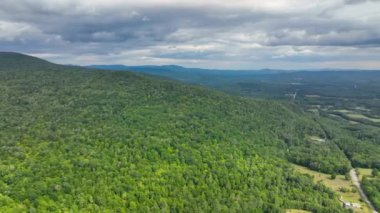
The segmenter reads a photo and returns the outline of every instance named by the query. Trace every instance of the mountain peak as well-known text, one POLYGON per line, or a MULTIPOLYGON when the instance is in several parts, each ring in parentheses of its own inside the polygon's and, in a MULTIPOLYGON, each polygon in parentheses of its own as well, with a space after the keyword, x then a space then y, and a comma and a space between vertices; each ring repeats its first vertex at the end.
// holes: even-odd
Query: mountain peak
POLYGON ((20 53, 12 52, 0 52, 0 70, 9 69, 13 69, 28 68, 32 69, 36 68, 49 67, 56 65, 52 63, 42 59, 32 56, 20 53))
MULTIPOLYGON (((10 59, 19 59, 23 58, 25 59, 27 58, 32 59, 30 58, 38 59, 38 58, 28 55, 20 53, 14 52, 0 52, 0 58, 5 58, 9 60, 10 59)), ((40 60, 42 60, 41 58, 40 60)))

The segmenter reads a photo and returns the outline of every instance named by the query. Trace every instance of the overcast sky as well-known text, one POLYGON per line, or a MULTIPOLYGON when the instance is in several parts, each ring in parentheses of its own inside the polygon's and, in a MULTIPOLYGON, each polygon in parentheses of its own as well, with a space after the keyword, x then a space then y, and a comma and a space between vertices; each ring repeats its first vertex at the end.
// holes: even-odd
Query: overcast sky
POLYGON ((0 0, 0 51, 11 51, 31 54, 57 63, 86 65, 91 64, 119 64, 132 65, 155 64, 174 64, 192 67, 245 69, 278 68, 286 69, 345 68, 380 69, 380 0, 230 0, 84 0, 0 0))

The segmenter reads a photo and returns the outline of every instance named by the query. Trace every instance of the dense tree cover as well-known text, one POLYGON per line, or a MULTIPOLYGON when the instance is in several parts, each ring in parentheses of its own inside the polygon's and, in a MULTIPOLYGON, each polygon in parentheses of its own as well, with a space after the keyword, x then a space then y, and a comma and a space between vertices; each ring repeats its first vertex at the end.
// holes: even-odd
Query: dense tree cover
POLYGON ((300 165, 303 165, 317 171, 321 171, 325 173, 334 174, 336 173, 341 174, 345 174, 351 168, 350 164, 347 160, 343 153, 338 147, 338 146, 333 143, 327 143, 323 145, 319 144, 309 143, 308 146, 294 146, 289 148, 288 158, 290 161, 300 165))
POLYGON ((128 69, 175 79, 190 83, 199 84, 242 96, 276 99, 290 99, 285 95, 297 93, 296 99, 292 101, 306 111, 316 111, 316 120, 322 120, 324 134, 317 132, 313 134, 323 138, 327 138, 329 143, 323 145, 312 143, 305 144, 305 140, 300 141, 287 135, 287 132, 295 132, 285 128, 289 126, 293 127, 297 125, 288 122, 283 128, 282 137, 288 144, 304 144, 301 146, 291 146, 288 151, 287 156, 291 161, 313 169, 329 173, 337 172, 344 173, 349 166, 344 160, 345 156, 338 154, 340 148, 351 161, 353 166, 360 167, 380 168, 380 123, 370 119, 380 119, 380 71, 309 71, 287 72, 275 70, 251 71, 239 71, 194 69, 175 66, 146 66, 134 67, 112 66, 94 66, 100 68, 123 70, 128 69), (350 111, 359 115, 355 117, 349 116, 340 110, 350 111), (327 159, 322 161, 319 159, 327 159))
POLYGON ((380 210, 380 178, 374 178, 364 177, 364 178, 362 181, 362 185, 363 189, 371 202, 377 210, 380 210))
MULTIPOLYGON (((350 159, 352 166, 359 167, 380 168, 380 123, 372 120, 380 118, 380 72, 365 72, 361 71, 339 72, 330 71, 326 72, 300 72, 278 73, 269 71, 270 74, 258 72, 231 72, 211 70, 201 70, 167 66, 169 67, 128 67, 129 69, 156 75, 172 78, 190 83, 201 84, 227 92, 244 96, 274 99, 289 99, 285 94, 297 92, 296 103, 306 111, 316 112, 315 120, 321 124, 324 134, 317 131, 312 134, 327 139, 328 143, 322 145, 318 143, 308 143, 301 137, 294 138, 286 134, 295 130, 286 128, 297 126, 293 123, 283 126, 281 137, 288 145, 286 155, 289 160, 316 170, 328 173, 344 173, 351 166, 345 162, 345 158, 350 159), (348 110, 358 115, 353 117, 344 112, 348 110), (345 156, 335 154, 343 152, 345 156)), ((372 199, 376 199, 380 190, 376 187, 375 180, 366 179, 366 188, 370 190, 372 199)), ((126 68, 118 67, 122 70, 126 68)))
POLYGON ((370 116, 380 116, 380 70, 367 71, 361 70, 338 71, 330 70, 319 71, 265 70, 246 71, 232 70, 212 70, 192 68, 186 68, 178 66, 133 66, 129 67, 123 66, 101 66, 93 66, 102 69, 129 70, 162 76, 186 82, 204 85, 232 93, 252 97, 284 99, 289 99, 284 94, 298 92, 296 100, 304 106, 318 105, 325 106, 331 106, 337 108, 349 108, 364 107, 371 110, 363 110, 363 112, 370 116), (313 95, 311 98, 306 95, 313 95))
POLYGON ((289 126, 293 127, 297 125, 288 122, 283 128, 282 137, 290 146, 287 155, 289 160, 313 169, 329 173, 337 172, 344 173, 350 166, 343 160, 348 156, 353 166, 358 167, 380 168, 380 123, 370 119, 380 119, 380 71, 314 71, 288 72, 272 70, 258 71, 229 71, 207 70, 168 66, 154 67, 129 67, 97 66, 101 68, 107 68, 123 70, 129 69, 156 75, 172 78, 190 83, 200 84, 227 92, 244 96, 274 99, 290 99, 285 95, 297 92, 297 98, 292 101, 306 111, 311 110, 317 111, 315 120, 321 120, 324 134, 317 131, 313 134, 323 138, 327 138, 329 143, 323 145, 314 143, 305 143, 305 139, 300 141, 287 135, 287 132, 295 132, 285 128, 289 126), (349 110, 362 116, 352 117, 338 110, 349 110), (339 148, 345 153, 346 157, 339 154, 339 148), (294 144, 304 144, 301 146, 292 146, 294 144), (331 121, 332 117, 336 121, 331 121))
POLYGON ((335 121, 330 119, 318 118, 319 121, 325 130, 326 134, 330 140, 339 146, 339 147, 351 161, 352 166, 359 167, 380 168, 380 130, 376 127, 360 125, 348 124, 344 122, 335 121))
POLYGON ((308 135, 326 136, 320 125, 291 105, 274 101, 252 100, 231 96, 201 88, 188 86, 172 82, 124 72, 93 71, 75 67, 58 66, 19 55, 0 55, 0 174, 0 211, 29 211, 33 212, 54 211, 108 211, 117 212, 134 211, 145 212, 214 211, 218 212, 251 211, 280 212, 287 208, 305 209, 317 212, 339 212, 343 211, 332 192, 320 184, 315 185, 310 178, 296 175, 283 158, 305 159, 319 165, 314 169, 339 171, 343 165, 347 166, 349 162, 333 144, 314 144, 305 140, 308 135), (326 168, 326 159, 338 162, 331 168, 326 168), (296 154, 304 151, 307 155, 296 154))

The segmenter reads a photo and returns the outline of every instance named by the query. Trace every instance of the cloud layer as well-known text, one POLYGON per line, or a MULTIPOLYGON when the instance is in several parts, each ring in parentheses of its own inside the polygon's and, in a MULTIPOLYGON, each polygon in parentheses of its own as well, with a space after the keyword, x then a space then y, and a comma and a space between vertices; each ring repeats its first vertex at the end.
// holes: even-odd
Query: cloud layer
POLYGON ((333 67, 340 68, 380 68, 380 1, 374 0, 280 0, 270 1, 248 0, 236 0, 232 1, 216 0, 205 1, 201 0, 184 1, 166 0, 141 0, 137 1, 121 0, 59 0, 53 1, 45 0, 2 0, 0 11, 0 45, 2 50, 29 53, 60 63, 77 64, 88 64, 113 63, 133 65, 140 64, 177 64, 194 67, 254 69, 267 67, 292 69, 333 67))

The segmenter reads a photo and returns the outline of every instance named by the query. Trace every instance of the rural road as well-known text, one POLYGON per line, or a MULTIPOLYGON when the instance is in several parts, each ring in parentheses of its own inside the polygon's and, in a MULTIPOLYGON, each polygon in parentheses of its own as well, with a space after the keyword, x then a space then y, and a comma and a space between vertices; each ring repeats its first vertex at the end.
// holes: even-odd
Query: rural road
POLYGON ((359 179, 355 170, 356 169, 351 169, 350 172, 351 179, 353 184, 354 185, 356 186, 362 198, 369 206, 373 211, 374 213, 378 213, 377 212, 371 203, 368 199, 361 187, 361 185, 359 179))

